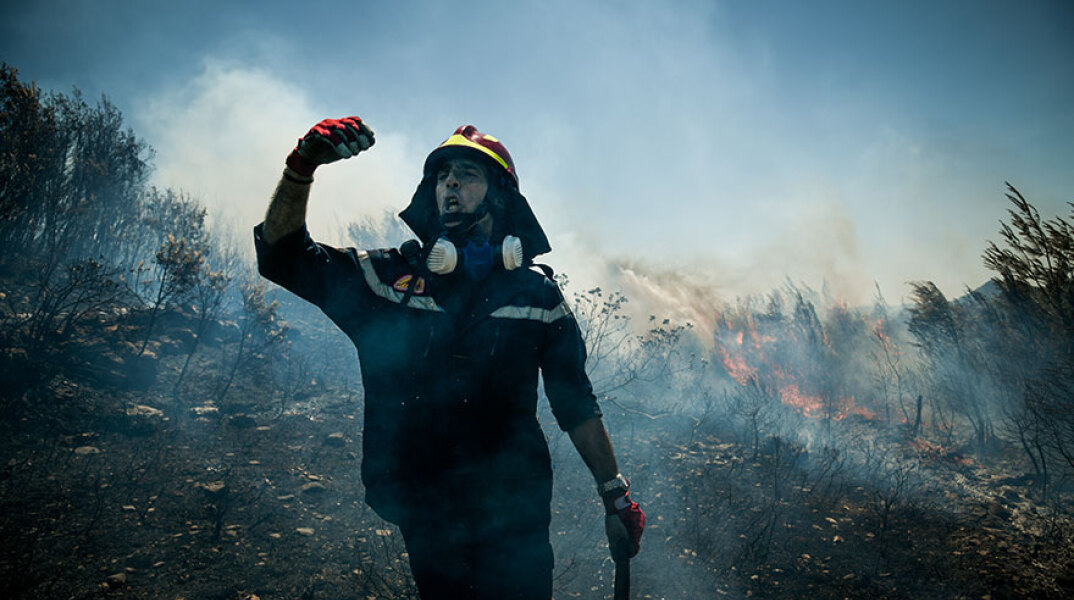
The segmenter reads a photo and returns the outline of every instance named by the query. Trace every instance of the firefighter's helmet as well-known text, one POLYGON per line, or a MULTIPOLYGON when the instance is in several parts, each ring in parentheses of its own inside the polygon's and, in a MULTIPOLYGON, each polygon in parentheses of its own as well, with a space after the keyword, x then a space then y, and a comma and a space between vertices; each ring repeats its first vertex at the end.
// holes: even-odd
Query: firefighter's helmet
POLYGON ((430 153, 425 162, 424 169, 424 176, 428 177, 434 174, 442 162, 461 153, 470 154, 472 150, 478 152, 504 171, 517 190, 519 183, 514 163, 507 149, 497 138, 479 131, 472 125, 464 125, 457 128, 453 134, 430 153))

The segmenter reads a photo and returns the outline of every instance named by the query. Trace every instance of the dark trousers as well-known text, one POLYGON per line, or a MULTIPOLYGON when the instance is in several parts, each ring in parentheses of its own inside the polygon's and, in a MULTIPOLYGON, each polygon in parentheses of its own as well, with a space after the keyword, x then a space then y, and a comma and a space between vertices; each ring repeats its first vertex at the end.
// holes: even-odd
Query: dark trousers
POLYGON ((423 600, 550 600, 552 593, 553 554, 549 539, 552 474, 546 445, 539 428, 534 430, 534 443, 516 443, 508 450, 487 452, 479 465, 456 469, 424 479, 425 487, 419 489, 408 486, 400 504, 398 524, 405 542, 414 579, 423 600))
POLYGON ((498 540, 473 540, 463 531, 432 531, 408 527, 402 531, 415 581, 422 600, 550 600, 552 593, 553 554, 546 531, 520 537, 508 537, 498 540))
POLYGON ((552 593, 553 554, 549 539, 549 503, 542 493, 527 501, 493 504, 485 503, 476 510, 462 511, 449 500, 441 504, 436 511, 408 511, 400 525, 414 578, 422 600, 550 600, 552 593))

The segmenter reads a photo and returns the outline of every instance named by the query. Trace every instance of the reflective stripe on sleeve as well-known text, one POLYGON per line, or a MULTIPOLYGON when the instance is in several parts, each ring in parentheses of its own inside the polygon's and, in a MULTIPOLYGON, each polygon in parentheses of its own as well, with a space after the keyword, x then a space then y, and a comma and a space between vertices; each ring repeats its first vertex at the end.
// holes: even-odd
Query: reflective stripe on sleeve
MULTIPOLYGON (((398 291, 381 281, 373 266, 368 251, 357 251, 359 264, 367 284, 371 291, 378 296, 393 302, 401 304, 405 294, 398 291)), ((412 295, 408 304, 409 307, 436 312, 444 312, 432 297, 412 295)))
POLYGON ((490 313, 490 317, 530 320, 546 323, 551 323, 561 318, 571 315, 571 311, 564 300, 559 305, 552 309, 544 309, 536 307, 526 306, 504 306, 490 313))

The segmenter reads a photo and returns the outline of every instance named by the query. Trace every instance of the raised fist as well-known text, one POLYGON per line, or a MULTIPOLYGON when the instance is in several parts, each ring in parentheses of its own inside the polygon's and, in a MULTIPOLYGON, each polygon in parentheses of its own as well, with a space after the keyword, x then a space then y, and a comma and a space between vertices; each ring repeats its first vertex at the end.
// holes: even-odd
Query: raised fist
POLYGON ((375 142, 373 131, 356 116, 337 119, 325 119, 310 129, 308 133, 301 138, 287 159, 287 166, 298 174, 309 177, 318 166, 354 156, 372 146, 375 142))

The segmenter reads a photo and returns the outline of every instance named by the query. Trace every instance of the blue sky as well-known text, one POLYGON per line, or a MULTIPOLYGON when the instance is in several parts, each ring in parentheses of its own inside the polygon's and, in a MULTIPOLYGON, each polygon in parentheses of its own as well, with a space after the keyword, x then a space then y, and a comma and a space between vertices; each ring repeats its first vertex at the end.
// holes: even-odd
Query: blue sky
POLYGON ((869 301, 876 281, 892 302, 907 294, 909 280, 932 279, 953 296, 989 277, 979 256, 1005 216, 1004 180, 1012 182, 1047 216, 1069 215, 1074 189, 1074 6, 1066 2, 634 2, 310 2, 148 2, 43 0, 0 8, 0 58, 45 88, 108 95, 156 151, 157 182, 189 190, 245 228, 259 219, 287 150, 320 117, 360 114, 378 133, 378 145, 368 154, 320 172, 309 220, 316 236, 338 242, 339 222, 404 205, 416 185, 423 156, 460 124, 472 123, 504 140, 518 164, 523 189, 553 239, 552 265, 585 279, 626 267, 633 278, 728 297, 775 288, 790 278, 861 303, 869 301))

